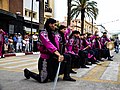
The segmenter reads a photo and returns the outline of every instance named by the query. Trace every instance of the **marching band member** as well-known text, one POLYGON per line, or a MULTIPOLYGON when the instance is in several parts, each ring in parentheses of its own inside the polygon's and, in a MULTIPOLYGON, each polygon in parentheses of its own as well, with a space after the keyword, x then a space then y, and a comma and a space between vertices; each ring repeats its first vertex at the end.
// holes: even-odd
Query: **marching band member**
POLYGON ((100 59, 103 57, 101 56, 102 52, 102 48, 99 35, 97 34, 96 33, 96 37, 93 42, 93 50, 94 50, 96 54, 94 55, 96 55, 96 59, 100 61, 104 61, 100 59))
POLYGON ((4 50, 4 37, 5 33, 1 28, 0 31, 0 58, 1 58, 5 57, 3 56, 4 50))
POLYGON ((70 55, 72 59, 71 60, 71 70, 70 73, 72 73, 76 74, 76 72, 72 70, 73 66, 74 68, 74 63, 77 63, 76 67, 77 67, 77 64, 79 68, 80 64, 78 65, 79 60, 80 59, 74 59, 73 61, 73 57, 76 58, 75 56, 67 52, 67 50, 66 43, 67 45, 69 38, 68 40, 68 36, 70 33, 70 29, 66 29, 66 26, 62 25, 60 25, 58 31, 60 35, 60 46, 62 46, 62 50, 60 52, 62 51, 62 54, 66 53, 66 54, 70 55), (78 62, 77 62, 77 61, 78 61, 78 62))
POLYGON ((80 42, 80 32, 78 31, 73 31, 69 38, 69 41, 67 45, 67 49, 68 53, 70 53, 71 54, 73 59, 80 60, 76 62, 78 63, 74 63, 76 64, 73 66, 78 66, 79 68, 79 64, 81 68, 90 68, 86 66, 86 60, 84 57, 83 59, 81 55, 79 55, 80 45, 81 47, 80 42))
POLYGON ((93 49, 93 42, 96 37, 97 32, 96 30, 94 35, 90 33, 87 34, 87 41, 89 42, 90 46, 90 48, 88 50, 89 54, 88 52, 88 58, 94 60, 93 61, 93 63, 97 64, 95 63, 99 62, 97 57, 98 55, 98 51, 95 49, 93 49), (90 57, 91 58, 89 58, 89 57, 90 57))
POLYGON ((42 30, 40 33, 40 38, 41 42, 40 44, 41 46, 39 48, 41 55, 39 59, 38 66, 39 74, 34 73, 30 71, 27 69, 24 70, 24 75, 28 80, 31 77, 38 81, 39 82, 47 82, 48 80, 53 81, 56 75, 57 70, 58 66, 58 63, 61 62, 62 62, 61 64, 60 73, 58 74, 64 74, 63 80, 70 81, 76 81, 76 80, 70 77, 71 63, 71 61, 69 55, 65 54, 61 54, 60 52, 59 41, 59 37, 60 37, 58 33, 56 32, 56 28, 55 26, 56 20, 55 20, 51 18, 48 18, 44 26, 45 30, 42 30))
POLYGON ((102 38, 101 36, 100 40, 102 47, 102 57, 104 58, 108 58, 108 60, 113 61, 111 58, 114 56, 110 56, 110 52, 108 48, 106 46, 107 42, 110 42, 112 40, 108 39, 107 34, 108 33, 104 32, 102 38))

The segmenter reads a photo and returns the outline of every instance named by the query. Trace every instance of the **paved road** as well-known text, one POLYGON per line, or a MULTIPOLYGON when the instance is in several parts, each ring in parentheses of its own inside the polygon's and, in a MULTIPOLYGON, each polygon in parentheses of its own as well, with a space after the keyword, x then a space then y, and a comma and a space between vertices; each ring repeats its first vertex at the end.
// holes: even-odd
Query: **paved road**
MULTIPOLYGON (((97 65, 88 66, 91 68, 87 69, 81 69, 81 68, 76 70, 77 72, 77 74, 71 74, 73 78, 74 78, 78 81, 74 82, 62 81, 60 78, 60 80, 57 84, 56 90, 93 90, 120 90, 120 54, 115 54, 114 52, 111 54, 114 54, 114 61, 106 61, 102 62, 97 65)), ((53 84, 53 82, 51 82, 44 84, 39 83, 32 79, 28 80, 25 79, 23 75, 23 70, 24 68, 28 68, 33 71, 37 73, 38 73, 37 68, 37 63, 39 56, 40 55, 24 55, 26 56, 9 57, 3 58, 5 59, 0 59, 0 90, 52 90, 53 84)), ((58 77, 61 78, 62 78, 62 76, 58 77)))

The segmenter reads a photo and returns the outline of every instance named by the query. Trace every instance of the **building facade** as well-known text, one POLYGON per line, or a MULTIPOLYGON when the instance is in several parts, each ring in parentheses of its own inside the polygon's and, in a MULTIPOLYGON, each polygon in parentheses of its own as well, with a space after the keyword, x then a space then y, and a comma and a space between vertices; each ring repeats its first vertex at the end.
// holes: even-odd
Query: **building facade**
POLYGON ((8 7, 10 7, 9 2, 11 1, 7 0, 0 0, 0 28, 1 28, 7 33, 14 33, 14 27, 15 29, 13 21, 16 20, 17 16, 16 14, 9 12, 10 8, 8 7))
MULTIPOLYGON (((2 27, 4 26, 4 28, 6 32, 8 30, 8 33, 13 34, 13 33, 19 33, 20 32, 21 34, 24 34, 24 33, 30 33, 31 32, 31 27, 32 27, 32 32, 34 33, 34 32, 38 32, 38 29, 39 29, 39 14, 40 12, 39 12, 39 0, 33 0, 33 3, 32 3, 32 0, 0 0, 0 9, 1 11, 0 11, 0 15, 2 18, 0 18, 0 25, 2 27), (10 15, 6 15, 6 16, 9 16, 7 19, 4 14, 6 14, 6 12, 9 13, 10 15), (32 4, 33 4, 33 10, 32 10, 32 4), (4 11, 5 11, 4 14, 1 14, 4 11), (7 23, 3 24, 3 22, 7 22, 7 23), (3 17, 5 17, 3 21, 3 17), (32 21, 32 24, 31 24, 31 21, 32 21), (5 29, 5 27, 8 27, 5 29), (12 16, 10 16, 11 14, 12 16), (10 30, 8 30, 9 28, 10 30), (28 3, 29 2, 29 3, 28 3), (3 25, 2 25, 3 24, 3 25)), ((54 11, 54 0, 44 0, 44 22, 47 18, 54 17, 54 14, 53 11, 54 11)))
MULTIPOLYGON (((94 32, 99 30, 97 26, 95 25, 91 25, 93 24, 87 21, 84 21, 84 32, 82 33, 94 33, 94 32)), ((73 31, 76 30, 81 32, 81 20, 79 19, 73 19, 72 21, 71 19, 71 23, 70 26, 73 31)), ((67 18, 65 16, 65 20, 62 22, 59 23, 62 24, 66 26, 67 26, 67 18)))

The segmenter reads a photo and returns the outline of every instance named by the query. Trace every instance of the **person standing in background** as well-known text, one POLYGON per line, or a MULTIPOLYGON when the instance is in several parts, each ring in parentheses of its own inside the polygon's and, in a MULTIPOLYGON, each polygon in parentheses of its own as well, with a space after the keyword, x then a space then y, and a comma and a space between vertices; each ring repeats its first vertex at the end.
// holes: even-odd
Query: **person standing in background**
POLYGON ((16 49, 17 39, 17 33, 15 33, 13 39, 13 43, 15 51, 16 53, 16 49))
POLYGON ((26 35, 25 35, 24 39, 26 42, 25 48, 25 52, 29 52, 30 51, 29 48, 29 44, 30 46, 29 42, 29 38, 28 34, 26 35))
POLYGON ((17 52, 22 52, 22 37, 20 33, 18 33, 18 35, 17 39, 18 37, 17 42, 17 46, 16 49, 17 47, 17 52))
POLYGON ((114 42, 115 50, 116 53, 119 53, 119 39, 120 38, 116 37, 114 42))
POLYGON ((37 52, 37 48, 38 36, 34 33, 33 37, 32 35, 33 43, 33 52, 37 52))
POLYGON ((8 53, 8 34, 5 34, 4 37, 4 48, 5 54, 8 53))

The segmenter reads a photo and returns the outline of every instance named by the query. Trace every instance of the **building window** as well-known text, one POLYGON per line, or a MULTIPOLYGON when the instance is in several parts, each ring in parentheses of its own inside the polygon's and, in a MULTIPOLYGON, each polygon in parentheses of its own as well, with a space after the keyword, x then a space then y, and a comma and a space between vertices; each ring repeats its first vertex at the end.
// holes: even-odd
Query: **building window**
POLYGON ((25 9, 25 16, 29 17, 33 16, 34 19, 37 19, 37 12, 32 11, 34 12, 32 14, 31 10, 27 9, 25 9))
POLYGON ((29 17, 31 17, 31 12, 29 10, 29 17))
POLYGON ((25 16, 28 16, 28 12, 29 11, 25 10, 25 16))
POLYGON ((37 19, 37 13, 35 12, 33 12, 33 18, 36 19, 37 19))

